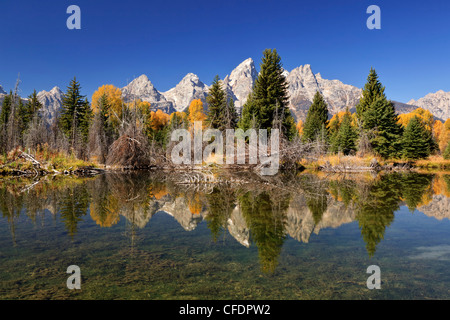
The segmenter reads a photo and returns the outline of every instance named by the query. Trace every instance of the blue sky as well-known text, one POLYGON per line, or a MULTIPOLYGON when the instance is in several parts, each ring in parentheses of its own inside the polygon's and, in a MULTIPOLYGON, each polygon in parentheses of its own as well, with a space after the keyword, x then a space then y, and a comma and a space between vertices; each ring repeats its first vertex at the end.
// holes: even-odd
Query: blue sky
POLYGON ((311 64, 313 71, 328 79, 338 79, 348 84, 363 87, 371 66, 376 69, 390 99, 405 102, 439 90, 450 91, 450 0, 413 1, 357 0, 292 0, 237 0, 209 1, 151 0, 143 1, 67 0, 0 0, 0 84, 7 90, 13 88, 19 72, 21 80, 21 95, 25 96, 36 90, 49 90, 56 85, 64 90, 74 75, 81 82, 83 94, 89 97, 102 84, 112 84, 121 87, 139 75, 146 74, 158 90, 165 91, 176 85, 188 71, 196 73, 204 83, 210 84, 216 73, 222 78, 247 57, 252 57, 259 67, 262 51, 267 48, 276 48, 281 56, 284 67, 289 70, 304 64, 311 64), (67 8, 71 3, 81 7, 81 30, 70 30, 66 28, 67 8), (370 30, 366 27, 367 7, 374 4, 381 8, 381 30, 370 30))

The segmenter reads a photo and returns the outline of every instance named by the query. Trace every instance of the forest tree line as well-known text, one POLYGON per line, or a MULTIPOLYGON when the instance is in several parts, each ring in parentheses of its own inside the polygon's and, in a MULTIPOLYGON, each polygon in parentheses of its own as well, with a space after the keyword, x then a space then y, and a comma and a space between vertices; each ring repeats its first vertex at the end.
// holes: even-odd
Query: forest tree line
POLYGON ((289 108, 288 83, 283 74, 281 59, 276 50, 266 49, 263 53, 260 72, 245 104, 239 112, 235 107, 233 100, 228 94, 218 76, 214 78, 206 99, 208 110, 204 111, 203 102, 199 99, 193 100, 185 112, 167 114, 160 110, 153 111, 149 102, 138 100, 124 101, 121 90, 111 85, 102 85, 93 95, 90 102, 81 92, 81 85, 75 78, 71 80, 63 96, 62 107, 57 118, 50 125, 42 115, 43 104, 38 100, 36 90, 25 101, 20 98, 16 90, 5 96, 0 113, 0 151, 3 155, 16 148, 35 150, 44 146, 73 155, 80 159, 88 159, 101 164, 148 164, 155 159, 151 155, 164 153, 170 143, 171 132, 176 129, 192 129, 194 121, 202 121, 204 128, 225 129, 239 128, 244 129, 279 129, 285 147, 304 145, 304 151, 323 155, 340 153, 345 155, 354 154, 362 156, 369 154, 378 155, 385 159, 402 159, 413 160, 425 158, 432 154, 442 154, 446 160, 450 158, 450 118, 444 123, 435 119, 429 111, 419 108, 410 113, 398 115, 392 102, 386 96, 382 85, 375 70, 371 69, 360 100, 353 115, 348 109, 331 116, 326 102, 321 93, 317 92, 309 109, 305 121, 294 119, 289 108))

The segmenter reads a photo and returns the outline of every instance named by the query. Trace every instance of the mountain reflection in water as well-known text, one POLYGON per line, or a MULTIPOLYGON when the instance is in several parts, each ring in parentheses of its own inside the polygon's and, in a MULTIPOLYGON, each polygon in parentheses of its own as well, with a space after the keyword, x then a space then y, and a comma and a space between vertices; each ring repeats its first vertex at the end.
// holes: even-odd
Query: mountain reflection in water
POLYGON ((220 183, 184 184, 181 176, 165 175, 137 172, 121 174, 110 173, 87 179, 67 177, 47 177, 36 181, 25 179, 4 181, 0 189, 0 210, 3 217, 8 222, 14 244, 16 237, 16 226, 20 217, 25 216, 34 221, 49 213, 59 215, 69 237, 76 240, 80 221, 91 219, 101 228, 111 228, 124 218, 131 227, 131 238, 135 229, 144 229, 158 211, 171 215, 186 231, 193 231, 204 220, 215 243, 225 231, 245 247, 256 246, 262 271, 274 273, 284 243, 288 236, 306 244, 313 233, 318 234, 324 228, 336 228, 344 224, 357 221, 369 257, 373 256, 386 231, 394 220, 394 213, 404 205, 412 212, 417 208, 426 215, 439 219, 450 218, 450 175, 440 174, 402 173, 384 174, 373 177, 369 174, 348 176, 322 176, 314 174, 282 175, 263 179, 243 173, 233 178, 224 177, 220 183))

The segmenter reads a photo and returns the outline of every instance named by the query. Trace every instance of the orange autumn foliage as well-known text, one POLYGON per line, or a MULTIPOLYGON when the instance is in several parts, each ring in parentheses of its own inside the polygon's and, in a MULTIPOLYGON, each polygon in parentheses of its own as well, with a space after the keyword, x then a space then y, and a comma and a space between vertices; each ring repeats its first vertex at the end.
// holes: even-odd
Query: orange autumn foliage
POLYGON ((166 185, 162 184, 159 185, 151 186, 149 192, 150 197, 154 197, 157 201, 158 200, 162 199, 165 195, 169 194, 166 185))
POLYGON ((433 114, 429 111, 422 108, 418 108, 413 111, 409 113, 404 114, 400 114, 398 117, 398 123, 402 125, 405 129, 408 124, 412 118, 416 116, 420 119, 421 119, 427 129, 431 131, 435 122, 433 114))
POLYGON ((205 120, 207 119, 207 115, 203 112, 203 104, 201 100, 199 99, 195 99, 190 103, 189 110, 189 114, 188 118, 189 122, 193 124, 195 120, 196 121, 202 121, 202 128, 206 128, 206 124, 205 120))
POLYGON ((179 112, 177 111, 170 114, 169 122, 173 122, 174 118, 177 117, 179 121, 180 120, 183 121, 187 119, 187 114, 184 112, 179 112))
POLYGON ((439 174, 435 176, 433 183, 433 193, 436 195, 443 195, 450 198, 450 187, 446 182, 444 179, 442 174, 439 174))
POLYGON ((433 194, 429 192, 427 192, 422 195, 422 197, 420 203, 418 203, 417 207, 421 207, 422 206, 427 205, 433 200, 432 196, 433 194))
POLYGON ((297 130, 299 135, 302 136, 303 132, 304 125, 302 120, 300 119, 299 119, 297 124, 296 127, 297 130))
POLYGON ((151 111, 150 114, 150 125, 152 130, 157 131, 161 130, 165 126, 168 124, 170 116, 162 111, 160 110, 155 111, 157 112, 151 111))
POLYGON ((444 132, 444 125, 442 121, 436 120, 433 125, 433 131, 434 137, 435 137, 437 142, 439 143, 442 137, 442 133, 444 132))
POLYGON ((120 218, 118 211, 118 207, 119 207, 117 198, 113 196, 107 196, 107 204, 105 208, 100 208, 95 202, 91 203, 90 208, 90 215, 93 221, 98 225, 102 227, 111 227, 119 222, 120 218))
MULTIPOLYGON (((339 111, 338 113, 334 114, 328 123, 328 128, 332 128, 335 121, 339 120, 339 124, 341 124, 343 120, 344 116, 347 112, 347 111, 339 111)), ((352 114, 348 111, 349 115, 350 113, 352 120, 352 126, 356 127, 357 126, 356 124, 357 122, 356 113, 352 114)))
POLYGON ((450 131, 450 118, 449 118, 445 121, 444 126, 444 127, 446 131, 450 131))
POLYGON ((443 125, 442 132, 440 136, 439 143, 439 147, 442 153, 445 149, 450 141, 450 118, 448 119, 447 119, 443 125))
POLYGON ((100 98, 105 94, 107 98, 110 105, 110 113, 109 115, 112 119, 112 121, 117 122, 120 117, 122 113, 122 108, 123 102, 122 97, 122 93, 120 89, 112 85, 107 84, 102 86, 97 89, 92 96, 92 101, 91 105, 94 113, 96 113, 99 111, 99 107, 98 103, 100 98))
POLYGON ((192 214, 200 214, 202 209, 202 204, 201 202, 199 193, 197 193, 192 197, 188 197, 188 205, 189 209, 192 214))
POLYGON ((150 111, 150 107, 151 105, 148 101, 144 101, 138 100, 137 103, 137 108, 144 114, 146 114, 150 111))

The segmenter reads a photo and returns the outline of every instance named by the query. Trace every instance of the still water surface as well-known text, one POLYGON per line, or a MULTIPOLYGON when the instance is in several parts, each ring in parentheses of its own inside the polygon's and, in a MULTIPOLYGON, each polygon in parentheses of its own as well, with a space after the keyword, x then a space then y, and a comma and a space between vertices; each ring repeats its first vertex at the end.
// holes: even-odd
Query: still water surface
POLYGON ((241 173, 236 175, 230 184, 230 177, 216 179, 217 183, 185 184, 183 176, 140 173, 106 174, 92 178, 46 177, 40 180, 24 179, 1 180, 0 188, 0 299, 301 299, 450 299, 450 175, 440 174, 399 173, 378 175, 329 176, 310 174, 282 175, 264 180, 241 173), (66 268, 74 264, 81 268, 82 290, 68 291, 66 268), (381 290, 369 290, 366 285, 369 265, 378 265, 381 270, 381 290))

